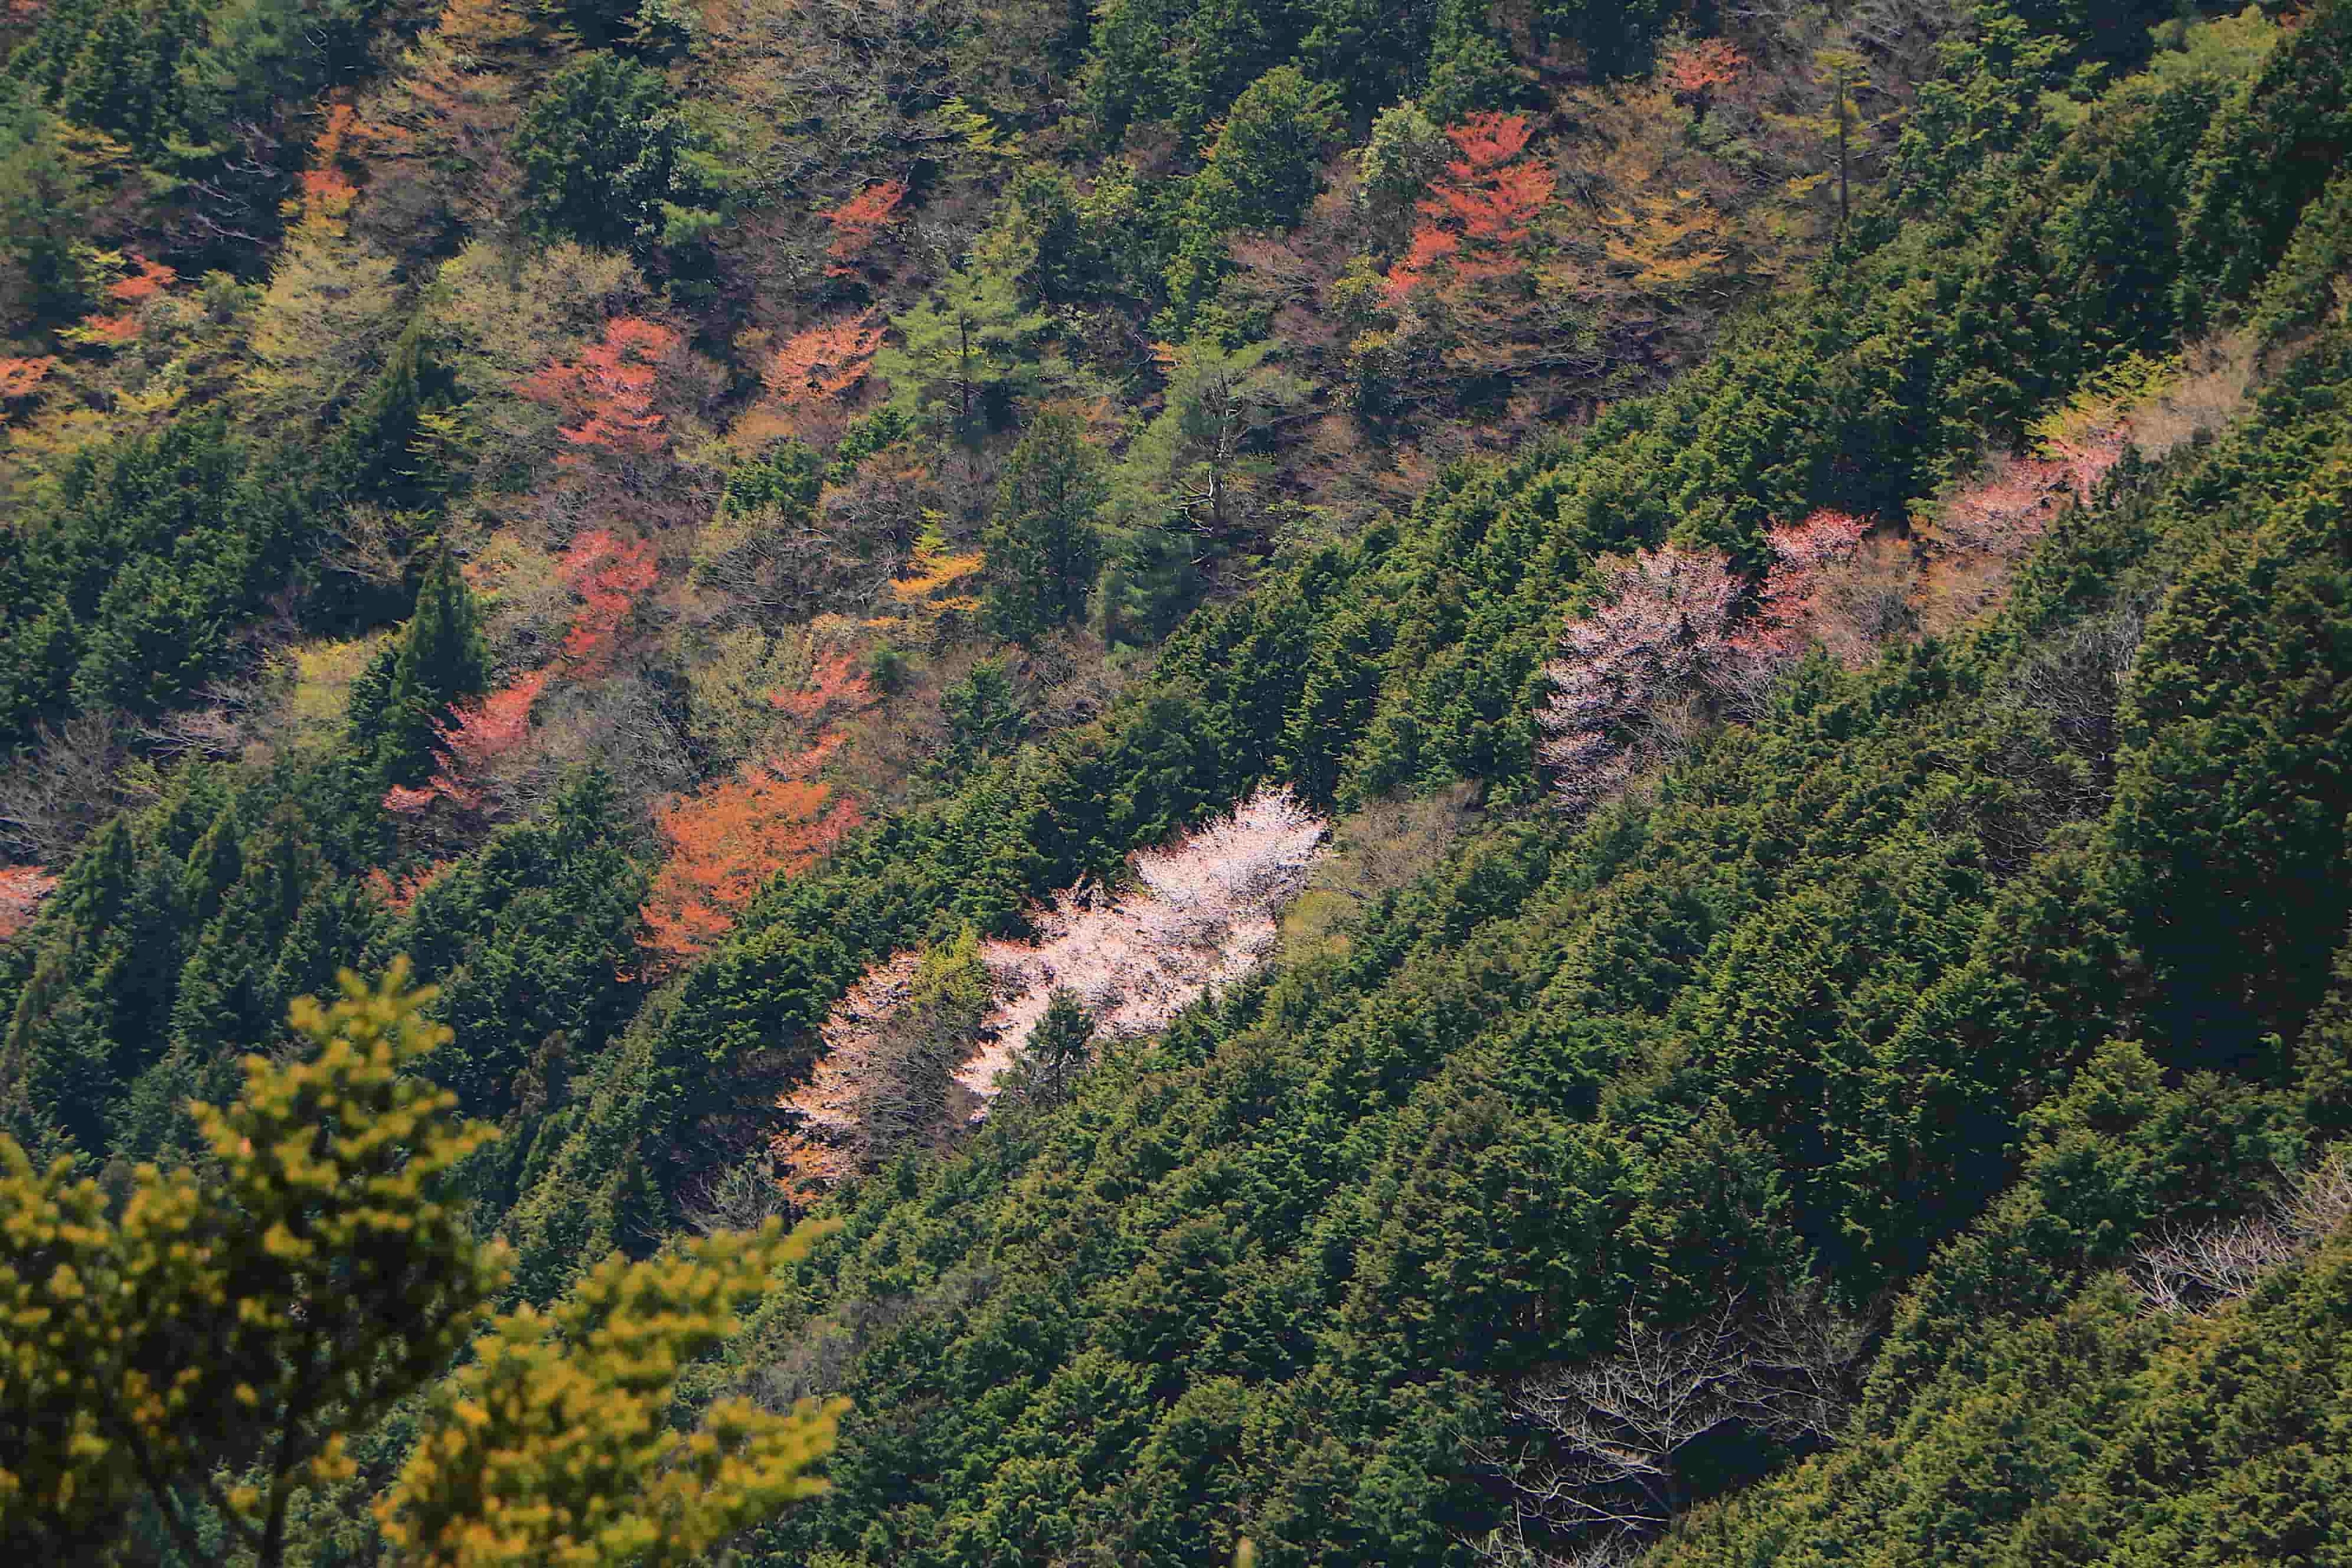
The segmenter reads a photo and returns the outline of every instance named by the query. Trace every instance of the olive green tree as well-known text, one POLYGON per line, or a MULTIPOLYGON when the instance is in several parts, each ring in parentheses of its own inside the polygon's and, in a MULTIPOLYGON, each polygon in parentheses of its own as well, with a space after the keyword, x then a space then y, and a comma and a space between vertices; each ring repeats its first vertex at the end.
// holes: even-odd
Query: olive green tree
MULTIPOLYGON (((400 1403, 438 1384, 508 1274, 503 1248, 477 1240, 464 1210, 444 1200, 445 1177, 495 1132, 453 1116, 455 1099, 414 1070, 447 1038, 400 960, 374 987, 345 972, 337 1000, 296 1002, 289 1019, 305 1046, 290 1061, 247 1057, 243 1095, 226 1110, 192 1106, 211 1157, 202 1170, 137 1169, 119 1201, 64 1159, 37 1170, 16 1142, 0 1135, 0 1545, 15 1562, 105 1561, 148 1519, 184 1562, 282 1563, 298 1495, 354 1477, 346 1442, 400 1403)), ((399 1561, 438 1563, 677 1562, 819 1483, 808 1471, 830 1447, 838 1407, 805 1404, 782 1415, 721 1399, 693 1433, 674 1432, 667 1419, 681 1368, 732 1330, 735 1309, 815 1239, 811 1226, 784 1237, 773 1225, 755 1234, 714 1237, 662 1259, 592 1269, 576 1296, 545 1314, 528 1309, 494 1319, 464 1372, 426 1396, 413 1458, 377 1513, 399 1561)))

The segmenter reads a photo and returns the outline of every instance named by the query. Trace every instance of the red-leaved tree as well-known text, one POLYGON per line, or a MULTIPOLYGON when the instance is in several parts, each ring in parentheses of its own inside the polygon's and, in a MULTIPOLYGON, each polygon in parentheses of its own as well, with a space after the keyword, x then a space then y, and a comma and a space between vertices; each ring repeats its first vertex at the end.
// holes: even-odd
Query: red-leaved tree
POLYGON ((1818 509, 1796 524, 1774 528, 1766 538, 1773 555, 1751 622, 1735 640, 1735 646, 1767 658, 1793 658, 1818 636, 1826 571, 1851 557, 1872 525, 1867 519, 1831 509, 1818 509))
POLYGON ((877 700, 870 682, 857 668, 852 654, 835 653, 816 665, 802 686, 787 690, 780 689, 768 694, 769 704, 813 731, 835 718, 864 710, 877 700))
POLYGON ((446 859, 436 859, 398 879, 382 868, 371 869, 363 880, 370 892, 389 912, 397 915, 404 913, 425 888, 457 862, 446 859))
POLYGON ((1516 268, 1522 261, 1516 248, 1532 234, 1532 222, 1556 194, 1553 171, 1539 162, 1521 160, 1532 132, 1527 116, 1484 112, 1445 131, 1457 153, 1417 208, 1423 216, 1402 257, 1387 277, 1391 299, 1401 299, 1422 283, 1495 276, 1516 268))
POLYGON ((1666 51, 1659 60, 1658 79, 1675 93, 1697 98, 1702 106, 1714 89, 1736 84, 1748 63, 1746 56, 1728 40, 1717 37, 1687 41, 1666 51))
POLYGON ((825 216, 835 233, 827 252, 829 276, 852 277, 856 270, 855 263, 867 252, 880 234, 898 221, 898 208, 909 190, 904 180, 889 179, 874 184, 825 216))
POLYGON ((493 779, 501 763, 520 754, 529 740, 530 711, 549 681, 551 671, 543 668, 527 673, 493 694, 457 704, 446 720, 435 721, 440 743, 435 748, 436 768, 422 786, 391 786, 383 798, 384 808, 405 816, 421 813, 437 800, 445 800, 465 811, 480 811, 492 804, 493 779))
POLYGON ((41 901, 57 888, 58 879, 39 866, 0 866, 0 942, 11 940, 30 923, 41 901))
POLYGON ((572 467, 602 453, 627 461, 660 453, 667 441, 664 417, 654 405, 660 363, 678 350, 682 341, 676 330, 637 317, 620 317, 608 321, 601 341, 583 350, 577 359, 551 363, 520 384, 522 395, 558 410, 562 421, 558 432, 570 448, 558 461, 572 467))
POLYGON ((559 578, 582 599, 562 646, 569 674, 584 679, 602 674, 609 666, 620 629, 643 595, 656 584, 657 570, 653 549, 644 541, 622 539, 607 530, 598 529, 583 533, 573 542, 558 566, 559 578))
POLYGON ((580 598, 554 663, 523 674, 493 694, 456 705, 447 720, 437 722, 436 769, 422 786, 389 788, 383 801, 387 809, 408 816, 421 813, 439 799, 466 811, 486 811, 500 803, 499 776, 524 754, 530 742, 531 711, 551 679, 593 680, 609 670, 623 626, 658 575, 651 545, 599 529, 581 533, 558 564, 558 577, 580 598))

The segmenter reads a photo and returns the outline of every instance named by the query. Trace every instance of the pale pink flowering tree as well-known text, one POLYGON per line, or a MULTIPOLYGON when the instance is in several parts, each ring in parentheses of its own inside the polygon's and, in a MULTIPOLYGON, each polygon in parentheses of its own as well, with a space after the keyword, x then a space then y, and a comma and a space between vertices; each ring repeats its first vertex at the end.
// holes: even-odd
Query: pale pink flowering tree
POLYGON ((1034 942, 991 942, 982 955, 998 982, 1001 1000, 988 1020, 989 1041, 959 1072, 959 1081, 983 1100, 996 1093, 998 1076, 1013 1065, 1060 988, 1074 992, 1097 1020, 1097 1038, 1128 1037, 1160 1030, 1199 997, 1244 977, 1272 954, 1282 912, 1298 894, 1325 849, 1328 826, 1284 788, 1262 789, 1230 813, 1162 847, 1132 856, 1133 888, 1112 900, 1081 883, 1033 917, 1039 936, 1034 942))
POLYGON ((1603 560, 1596 569, 1601 603, 1563 632, 1559 655, 1543 668, 1553 690, 1534 715, 1543 733, 1537 751, 1564 805, 1584 811, 1681 751, 1702 725, 1720 716, 1753 716, 1780 674, 1818 642, 1852 668, 1916 625, 1921 600, 1941 598, 1972 616, 1996 598, 2011 568, 2067 505, 2086 501, 2128 446, 2130 421, 2116 405, 2076 405, 2035 426, 2041 444, 2036 455, 2004 457, 1945 498, 1916 542, 1869 538, 1871 520, 1827 508, 1769 531, 1769 569, 1753 592, 1721 553, 1671 545, 1603 560))
MULTIPOLYGON (((957 1123, 982 1115, 1002 1087, 999 1078, 1018 1062, 1058 988, 1075 993, 1096 1020, 1096 1041, 1137 1036, 1163 1027, 1194 1000, 1241 979, 1271 956, 1278 942, 1280 918, 1325 852, 1329 826, 1283 787, 1260 790, 1225 816, 1130 859, 1132 887, 1115 896, 1084 881, 1033 913, 1034 942, 992 941, 980 948, 996 994, 971 1049, 946 1089, 945 1103, 905 1107, 900 1121, 931 1116, 957 1123)), ((894 1026, 906 1008, 922 964, 920 954, 902 953, 871 970, 837 1005, 823 1031, 826 1049, 808 1082, 781 1103, 792 1124, 776 1152, 803 1183, 823 1187, 859 1170, 870 1116, 891 1055, 894 1026)))
POLYGON ((1538 747, 1539 760, 1554 773, 1556 793, 1570 807, 1587 810, 1642 770, 1681 750, 1733 666, 1753 657, 1734 645, 1735 621, 1746 586, 1720 553, 1668 545, 1626 557, 1605 558, 1596 569, 1604 597, 1591 615, 1568 626, 1559 656, 1543 668, 1554 692, 1535 717, 1545 733, 1538 747))
POLYGON ((1974 481, 1951 494, 1937 511, 1932 525, 1932 537, 1938 545, 1969 553, 2012 558, 2021 554, 2046 531, 2060 505, 2073 491, 2071 472, 2061 463, 2034 457, 2010 457, 1996 461, 1974 481))
MULTIPOLYGON (((860 1114, 884 1066, 887 1025, 906 1005, 923 960, 921 952, 908 952, 873 968, 842 996, 820 1033, 824 1047, 807 1082, 780 1102, 790 1126, 773 1152, 801 1193, 816 1193, 861 1171, 866 1138, 860 1114)), ((944 1118, 950 1110, 943 1105, 936 1110, 944 1118)))
POLYGON ((1852 559, 1873 524, 1853 514, 1824 509, 1767 534, 1773 561, 1754 595, 1723 553, 1670 545, 1602 561, 1597 572, 1604 598, 1591 614, 1565 629, 1559 657, 1544 667, 1554 691, 1536 717, 1544 732, 1538 756, 1554 773, 1556 793, 1571 809, 1589 809, 1633 777, 1681 751, 1699 726, 1720 714, 1754 712, 1773 680, 1816 640, 1853 643, 1832 626, 1828 590, 1838 568, 1852 559))

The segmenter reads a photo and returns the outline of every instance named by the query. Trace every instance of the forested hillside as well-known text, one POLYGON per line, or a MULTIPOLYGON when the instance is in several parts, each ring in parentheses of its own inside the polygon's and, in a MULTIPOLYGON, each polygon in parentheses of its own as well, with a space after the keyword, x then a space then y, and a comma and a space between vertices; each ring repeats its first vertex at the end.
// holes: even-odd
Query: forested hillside
POLYGON ((104 1, 17 7, 0 101, 0 1129, 24 1152, 0 1287, 163 1193, 273 1213, 216 1111, 341 1048, 306 997, 405 961, 427 983, 369 1095, 449 1094, 401 1194, 455 1279, 400 1378, 350 1396, 331 1462, 200 1443, 126 1511, 42 1491, 56 1394, 0 1369, 0 1540, 132 1561, 527 1561, 667 1466, 664 1525, 604 1524, 578 1562, 1130 1563, 2342 1562, 2352 1097, 2352 11, 1868 0, 1842 7, 716 0, 706 5, 104 1), (572 1356, 587 1369, 520 1454, 615 1400, 610 1470, 497 1465, 451 1412, 572 1356), (588 1510, 464 1552, 416 1521, 483 1507, 464 1462, 588 1510), (636 1383, 610 1328, 669 1291, 682 1338, 636 1383))

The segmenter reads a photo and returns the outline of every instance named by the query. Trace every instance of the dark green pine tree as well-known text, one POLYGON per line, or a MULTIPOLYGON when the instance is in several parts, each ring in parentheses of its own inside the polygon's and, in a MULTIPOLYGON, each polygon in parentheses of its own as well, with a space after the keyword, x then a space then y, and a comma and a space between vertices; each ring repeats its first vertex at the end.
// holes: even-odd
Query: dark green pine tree
POLYGON ((1081 617, 1103 557, 1096 519, 1109 492, 1102 463, 1077 416, 1055 410, 1041 415, 1015 447, 1000 479, 995 511, 982 536, 986 559, 984 622, 997 635, 1024 640, 1081 617))
POLYGON ((1526 96, 1526 79, 1505 45, 1487 25, 1488 8, 1483 0, 1444 0, 1437 8, 1432 37, 1427 83, 1421 101, 1425 110, 1441 124, 1461 121, 1473 112, 1507 109, 1526 96))
POLYGON ((1033 1033, 1027 1047, 1027 1088, 1042 1104, 1062 1104, 1069 1099, 1076 1078, 1087 1061, 1089 1045, 1097 1029, 1097 1020, 1074 992, 1058 986, 1050 994, 1047 1012, 1033 1033))
POLYGON ((191 925, 203 927, 218 914, 225 894, 239 881, 243 872, 242 831, 233 805, 224 805, 189 854, 182 884, 182 896, 191 925))
POLYGON ((950 779, 961 779, 984 758, 1010 752, 1021 738, 1024 717, 1016 689, 1003 659, 987 658, 975 664, 966 678, 943 690, 940 708, 950 733, 938 763, 942 775, 950 779))
POLYGON ((208 559, 197 546, 180 557, 147 556, 125 563, 108 587, 91 621, 69 689, 76 706, 94 712, 116 707, 145 717, 184 703, 223 666, 230 650, 231 618, 244 596, 241 591, 251 568, 251 544, 243 538, 225 534, 209 541, 216 549, 208 559))
MULTIPOLYGON (((1433 16, 1446 7, 1431 0, 1316 0, 1311 8, 1314 22, 1301 47, 1318 79, 1339 87, 1346 110, 1365 125, 1378 110, 1414 93, 1430 53, 1433 16)), ((1478 7, 1483 21, 1485 7, 1482 0, 1478 7)))
POLYGON ((0 1048, 0 1070, 10 1122, 32 1128, 48 1145, 98 1152, 107 1148, 108 1112, 130 1078, 139 1070, 138 1054, 156 1043, 170 1005, 184 917, 175 879, 161 863, 143 863, 123 818, 110 820, 69 867, 47 921, 46 937, 0 1048))
POLYGON ((1284 66, 1265 73, 1236 98, 1191 188, 1179 218, 1180 243, 1166 277, 1173 336, 1188 331, 1197 310, 1210 300, 1231 268, 1228 241, 1235 230, 1286 227, 1297 222, 1318 189, 1325 147, 1339 131, 1333 89, 1310 79, 1295 67, 1284 66))
POLYGON ((142 153, 152 149, 176 121, 173 65, 177 45, 159 27, 145 26, 135 5, 121 2, 105 7, 63 75, 57 99, 58 110, 68 121, 114 134, 142 153))
POLYGON ((283 808, 243 847, 243 873, 223 899, 219 912, 204 929, 181 972, 170 1024, 173 1047, 196 1064, 207 1096, 234 1091, 234 1082, 226 1071, 239 1051, 278 1038, 285 1026, 285 1009, 294 995, 278 989, 280 951, 311 898, 330 882, 332 875, 309 837, 306 826, 291 808, 283 808))
POLYGON ((1169 635, 1201 590, 1202 570, 1190 547, 1191 535, 1163 527, 1143 526, 1129 530, 1113 542, 1100 583, 1098 619, 1105 638, 1114 644, 1139 647, 1153 646, 1169 635))
POLYGON ((509 144, 529 194, 531 222, 542 234, 646 254, 696 242, 718 225, 720 174, 705 136, 688 121, 663 74, 608 52, 585 54, 556 73, 524 114, 509 144))
POLYGON ((403 635, 375 723, 374 750, 380 771, 389 783, 414 787, 426 779, 434 764, 435 725, 457 699, 482 692, 488 684, 488 657, 473 596, 446 548, 436 555, 419 587, 415 611, 403 635))
POLYGON ((371 387, 349 410, 329 444, 323 465, 325 481, 336 494, 349 499, 378 500, 389 505, 414 505, 419 477, 411 449, 425 401, 424 381, 428 370, 424 359, 419 324, 414 323, 403 332, 371 387))

